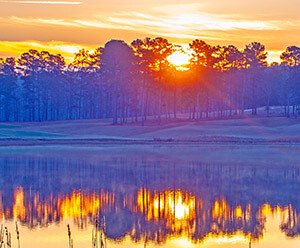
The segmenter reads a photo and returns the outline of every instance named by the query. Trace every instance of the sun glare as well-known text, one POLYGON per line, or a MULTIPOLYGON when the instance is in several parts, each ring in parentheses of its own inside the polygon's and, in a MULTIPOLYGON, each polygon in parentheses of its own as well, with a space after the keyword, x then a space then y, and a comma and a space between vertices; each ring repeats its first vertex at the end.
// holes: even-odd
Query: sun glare
POLYGON ((176 67, 183 67, 189 64, 190 56, 190 55, 184 52, 180 51, 176 51, 169 56, 168 56, 167 60, 176 67))

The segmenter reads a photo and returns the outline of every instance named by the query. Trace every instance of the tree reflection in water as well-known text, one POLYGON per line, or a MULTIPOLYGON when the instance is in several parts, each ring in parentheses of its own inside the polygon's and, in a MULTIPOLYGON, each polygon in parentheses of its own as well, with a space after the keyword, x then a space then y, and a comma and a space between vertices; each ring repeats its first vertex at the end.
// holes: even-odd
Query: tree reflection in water
POLYGON ((179 162, 169 161, 150 161, 123 159, 103 160, 93 161, 65 159, 52 157, 24 156, 16 157, 6 156, 1 159, 1 174, 0 178, 1 194, 0 217, 4 220, 18 220, 29 228, 46 227, 52 223, 58 223, 67 218, 72 218, 79 228, 84 229, 89 225, 94 224, 96 219, 105 216, 106 224, 106 235, 108 239, 121 240, 128 236, 134 241, 138 242, 143 240, 151 241, 160 244, 165 243, 174 236, 186 236, 194 243, 199 243, 210 237, 225 237, 229 238, 236 235, 246 240, 258 240, 263 237, 265 228, 266 216, 271 213, 277 213, 281 215, 281 223, 280 228, 287 236, 292 237, 299 235, 300 231, 298 210, 300 210, 299 197, 295 192, 299 192, 300 186, 299 167, 286 165, 277 167, 253 165, 212 164, 197 162, 189 162, 183 165, 179 162))

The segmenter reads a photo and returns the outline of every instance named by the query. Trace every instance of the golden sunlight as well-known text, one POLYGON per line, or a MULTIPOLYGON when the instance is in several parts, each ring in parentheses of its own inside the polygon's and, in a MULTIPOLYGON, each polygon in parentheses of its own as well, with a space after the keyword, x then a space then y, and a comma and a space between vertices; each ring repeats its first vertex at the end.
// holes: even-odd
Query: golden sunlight
POLYGON ((190 55, 188 53, 180 51, 175 51, 167 58, 168 62, 172 64, 176 67, 183 67, 189 64, 190 60, 190 55))

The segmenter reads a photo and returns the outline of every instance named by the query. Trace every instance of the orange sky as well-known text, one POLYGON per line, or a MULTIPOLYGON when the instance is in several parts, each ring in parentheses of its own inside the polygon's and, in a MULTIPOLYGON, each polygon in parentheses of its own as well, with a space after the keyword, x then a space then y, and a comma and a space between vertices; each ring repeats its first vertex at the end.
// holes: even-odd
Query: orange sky
POLYGON ((256 40, 263 43, 269 51, 270 56, 269 60, 276 60, 281 52, 289 45, 300 45, 300 0, 294 0, 238 0, 153 0, 149 1, 143 0, 112 0, 108 1, 100 0, 0 0, 0 56, 16 56, 30 48, 46 49, 54 52, 58 52, 69 58, 73 57, 73 53, 82 47, 92 49, 104 45, 109 39, 122 39, 128 42, 138 38, 162 36, 175 43, 188 43, 197 38, 202 39, 211 44, 229 45, 233 44, 241 48, 246 44, 256 40))

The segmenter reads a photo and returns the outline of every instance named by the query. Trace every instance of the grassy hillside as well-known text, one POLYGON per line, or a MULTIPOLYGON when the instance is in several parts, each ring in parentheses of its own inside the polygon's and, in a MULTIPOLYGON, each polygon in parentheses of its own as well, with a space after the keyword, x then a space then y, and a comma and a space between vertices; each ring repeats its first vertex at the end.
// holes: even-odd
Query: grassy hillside
POLYGON ((144 127, 139 124, 129 124, 121 126, 114 126, 110 124, 110 120, 81 120, 59 121, 37 122, 15 123, 6 123, 0 124, 0 140, 2 143, 6 141, 13 140, 34 141, 38 139, 43 140, 69 141, 74 140, 81 142, 85 140, 91 142, 96 140, 101 141, 109 140, 122 141, 150 141, 154 142, 165 141, 189 141, 194 142, 201 141, 206 142, 210 141, 223 142, 254 141, 265 141, 288 142, 286 141, 300 142, 300 119, 290 119, 283 117, 257 117, 252 118, 221 120, 205 120, 201 121, 185 120, 173 120, 159 126, 153 121, 148 121, 144 127))

